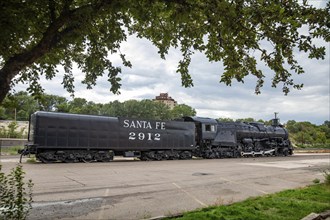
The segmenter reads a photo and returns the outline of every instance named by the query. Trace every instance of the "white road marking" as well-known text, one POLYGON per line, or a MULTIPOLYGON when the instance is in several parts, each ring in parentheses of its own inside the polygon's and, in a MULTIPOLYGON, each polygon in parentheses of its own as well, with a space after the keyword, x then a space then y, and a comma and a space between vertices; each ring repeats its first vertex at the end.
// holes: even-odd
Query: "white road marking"
POLYGON ((321 159, 315 159, 291 161, 281 161, 271 162, 253 163, 242 163, 240 164, 244 165, 260 166, 269 167, 283 168, 288 169, 301 168, 319 165, 328 165, 330 168, 330 156, 329 158, 321 159))
POLYGON ((86 199, 69 200, 61 201, 43 202, 34 202, 31 204, 33 208, 43 207, 59 205, 66 206, 70 206, 78 204, 87 203, 93 201, 97 201, 102 199, 100 198, 84 198, 86 199))
POLYGON ((12 158, 10 159, 0 159, 0 162, 7 163, 13 163, 11 162, 15 163, 19 163, 19 158, 12 158))
POLYGON ((175 183, 171 183, 183 192, 194 200, 201 205, 205 207, 207 207, 207 205, 198 199, 193 195, 187 191, 185 190, 177 184, 175 183))
MULTIPOLYGON (((99 214, 98 219, 105 219, 103 218, 106 202, 106 198, 104 198, 103 203, 102 201, 101 209, 99 214)), ((108 189, 106 189, 104 196, 105 197, 108 197, 109 195, 110 190, 108 189)))

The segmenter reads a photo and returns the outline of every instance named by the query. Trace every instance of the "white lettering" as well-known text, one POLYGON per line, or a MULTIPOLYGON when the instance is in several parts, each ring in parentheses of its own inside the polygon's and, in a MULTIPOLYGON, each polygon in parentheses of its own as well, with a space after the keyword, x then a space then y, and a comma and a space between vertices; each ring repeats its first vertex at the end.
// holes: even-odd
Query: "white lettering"
POLYGON ((139 140, 144 140, 145 138, 145 134, 143 133, 139 133, 138 136, 139 140))
POLYGON ((156 129, 166 130, 165 129, 165 122, 156 122, 156 127, 155 125, 156 129))
POLYGON ((147 122, 147 124, 145 128, 148 129, 152 129, 152 127, 150 123, 151 122, 147 122))
POLYGON ((136 138, 135 137, 135 133, 134 132, 130 132, 129 135, 129 140, 135 140, 136 138))
POLYGON ((129 127, 129 120, 124 120, 124 126, 122 127, 127 128, 129 127))
POLYGON ((136 128, 135 123, 134 125, 134 121, 132 121, 130 127, 131 128, 136 128))
POLYGON ((165 130, 165 127, 166 123, 164 122, 158 122, 160 121, 152 122, 140 120, 135 120, 129 121, 131 120, 127 119, 123 121, 123 127, 126 128, 144 129, 152 129, 165 130))
POLYGON ((129 132, 129 138, 127 139, 132 140, 139 140, 144 141, 142 140, 153 141, 160 141, 161 135, 158 133, 152 134, 154 133, 142 133, 144 132, 137 133, 133 132, 129 132))
POLYGON ((157 133, 156 132, 154 140, 156 141, 160 141, 160 135, 161 134, 157 133))
POLYGON ((142 123, 144 123, 144 121, 136 121, 136 126, 137 124, 136 128, 142 128, 142 123))

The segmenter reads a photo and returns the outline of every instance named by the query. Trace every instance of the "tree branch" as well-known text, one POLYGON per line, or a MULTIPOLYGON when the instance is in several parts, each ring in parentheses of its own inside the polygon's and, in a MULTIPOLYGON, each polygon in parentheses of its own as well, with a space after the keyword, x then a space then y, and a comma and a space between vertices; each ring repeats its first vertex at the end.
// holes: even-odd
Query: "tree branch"
POLYGON ((59 30, 64 27, 68 25, 72 20, 79 19, 83 11, 88 9, 93 11, 93 14, 97 14, 99 10, 101 10, 106 7, 110 7, 113 2, 108 0, 102 1, 99 4, 95 5, 88 4, 68 11, 68 6, 65 7, 57 18, 55 18, 54 5, 51 5, 53 1, 49 0, 50 14, 52 21, 40 40, 35 46, 11 57, 6 61, 2 69, 0 69, 0 83, 1 87, 0 92, 0 104, 6 95, 11 89, 12 83, 13 78, 19 74, 19 72, 30 66, 32 64, 36 62, 55 47, 57 46, 59 34, 59 30))
POLYGON ((55 4, 54 0, 49 0, 48 3, 49 10, 50 16, 50 23, 54 22, 56 18, 55 9, 55 4))

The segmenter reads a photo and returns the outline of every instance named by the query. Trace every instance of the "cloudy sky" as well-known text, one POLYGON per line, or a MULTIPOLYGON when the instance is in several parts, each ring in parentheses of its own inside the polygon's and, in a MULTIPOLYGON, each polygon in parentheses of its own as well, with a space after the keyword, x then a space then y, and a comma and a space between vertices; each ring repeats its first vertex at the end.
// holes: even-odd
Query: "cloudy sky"
MULTIPOLYGON (((282 124, 288 120, 307 121, 317 124, 321 124, 326 120, 330 120, 330 92, 329 88, 330 82, 330 72, 329 45, 319 40, 317 44, 324 44, 327 48, 326 60, 308 59, 306 54, 297 53, 296 57, 305 70, 304 74, 294 76, 295 82, 305 84, 302 90, 291 89, 290 93, 285 97, 280 84, 277 88, 271 88, 271 80, 273 73, 261 63, 258 67, 263 70, 266 77, 265 84, 258 96, 254 92, 257 78, 247 77, 244 84, 234 81, 231 88, 219 82, 224 69, 221 63, 210 63, 203 54, 197 53, 193 56, 189 70, 194 82, 194 88, 181 88, 181 78, 176 69, 181 56, 179 50, 171 49, 165 60, 160 58, 156 48, 148 41, 131 36, 122 45, 121 51, 133 65, 132 69, 122 67, 122 86, 120 90, 121 95, 115 95, 109 92, 110 85, 105 77, 99 79, 97 85, 91 90, 87 90, 85 85, 80 84, 83 76, 78 69, 74 70, 75 79, 75 96, 99 103, 107 103, 114 100, 125 101, 131 99, 141 100, 146 99, 152 99, 160 93, 166 92, 180 104, 186 104, 196 109, 198 116, 213 117, 211 118, 227 117, 236 119, 249 117, 267 120, 272 118, 275 112, 279 112, 282 124)), ((61 84, 62 78, 60 76, 50 81, 43 80, 42 84, 46 93, 59 95, 70 98, 69 94, 63 89, 61 84)), ((112 56, 111 61, 118 66, 122 66, 119 56, 112 56)), ((20 90, 25 87, 19 84, 15 90, 20 90)))

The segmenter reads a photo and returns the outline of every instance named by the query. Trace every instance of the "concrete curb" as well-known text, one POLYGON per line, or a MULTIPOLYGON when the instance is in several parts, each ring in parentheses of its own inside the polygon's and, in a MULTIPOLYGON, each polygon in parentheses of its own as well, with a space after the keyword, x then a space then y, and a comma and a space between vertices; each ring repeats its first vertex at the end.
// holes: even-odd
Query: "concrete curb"
POLYGON ((326 211, 318 214, 316 213, 311 213, 307 216, 300 220, 330 220, 330 210, 328 210, 326 211))

